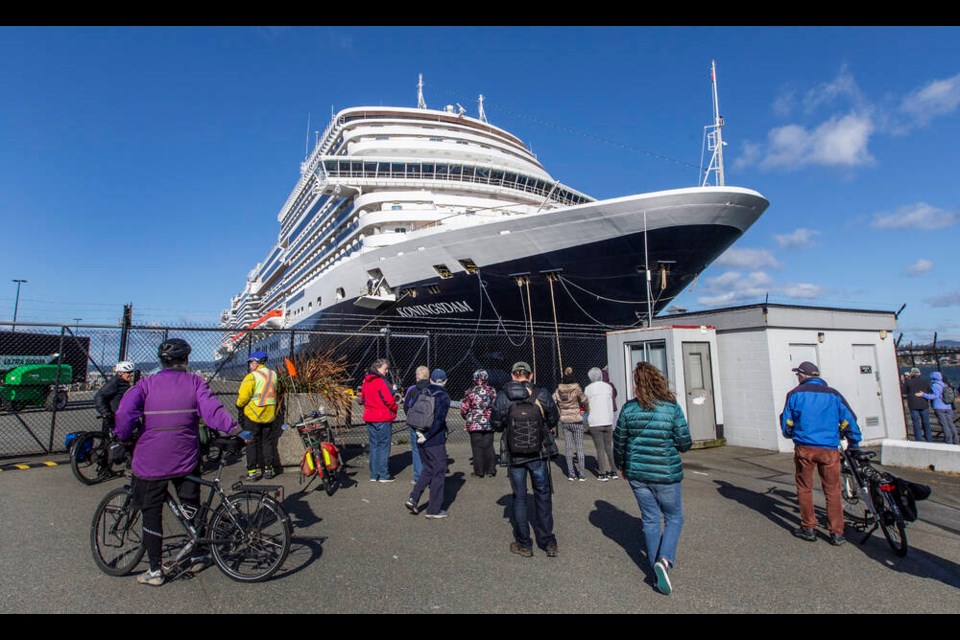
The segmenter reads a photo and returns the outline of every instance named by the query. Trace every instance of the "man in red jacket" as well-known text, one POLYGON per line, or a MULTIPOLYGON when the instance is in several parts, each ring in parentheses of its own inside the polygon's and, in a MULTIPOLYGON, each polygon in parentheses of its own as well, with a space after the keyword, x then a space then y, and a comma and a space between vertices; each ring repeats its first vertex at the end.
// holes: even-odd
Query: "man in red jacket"
POLYGON ((373 361, 370 369, 365 376, 361 389, 361 401, 364 407, 363 419, 367 426, 369 441, 370 481, 393 482, 396 480, 389 474, 388 464, 392 439, 392 421, 396 418, 398 406, 386 377, 389 369, 389 363, 384 357, 373 361))

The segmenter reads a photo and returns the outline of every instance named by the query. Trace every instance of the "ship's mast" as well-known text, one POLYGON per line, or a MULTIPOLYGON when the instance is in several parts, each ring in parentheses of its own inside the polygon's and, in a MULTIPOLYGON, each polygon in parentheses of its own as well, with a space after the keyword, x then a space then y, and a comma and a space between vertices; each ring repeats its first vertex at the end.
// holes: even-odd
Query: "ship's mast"
POLYGON ((724 124, 724 120, 719 111, 717 82, 716 77, 716 61, 711 60, 711 76, 714 118, 714 124, 705 128, 705 132, 708 150, 713 152, 710 163, 704 175, 701 186, 709 186, 711 172, 715 175, 715 186, 725 186, 723 159, 723 151, 722 128, 724 124))
POLYGON ((428 109, 424 99, 423 94, 423 88, 422 73, 418 75, 418 100, 417 109, 428 109))
POLYGON ((483 122, 487 122, 487 120, 483 104, 484 102, 484 97, 480 93, 478 102, 479 104, 479 120, 483 122))

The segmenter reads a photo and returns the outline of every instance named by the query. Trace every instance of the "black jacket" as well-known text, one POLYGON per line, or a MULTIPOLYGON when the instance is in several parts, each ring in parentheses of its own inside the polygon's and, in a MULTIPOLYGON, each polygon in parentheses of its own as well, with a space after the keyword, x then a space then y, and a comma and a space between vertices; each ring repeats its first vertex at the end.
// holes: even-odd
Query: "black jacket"
POLYGON ((98 390, 94 397, 94 405, 99 415, 104 416, 113 416, 116 412, 122 397, 131 385, 118 375, 116 375, 109 380, 98 390))
POLYGON ((907 397, 907 402, 909 410, 921 410, 929 408, 929 403, 924 397, 916 397, 915 393, 920 392, 929 393, 930 387, 928 382, 921 376, 911 376, 903 383, 903 392, 907 397))
MULTIPOLYGON (((528 382, 524 383, 511 380, 505 384, 497 394, 492 405, 490 420, 491 426, 495 432, 503 433, 507 426, 507 416, 511 406, 514 401, 522 400, 532 395, 542 408, 546 427, 552 431, 558 426, 560 418, 560 412, 550 393, 544 389, 537 387, 528 382)), ((558 453, 557 445, 551 436, 546 437, 540 455, 519 457, 514 458, 510 454, 502 435, 501 437, 501 462, 510 465, 518 465, 535 460, 552 457, 558 453)))

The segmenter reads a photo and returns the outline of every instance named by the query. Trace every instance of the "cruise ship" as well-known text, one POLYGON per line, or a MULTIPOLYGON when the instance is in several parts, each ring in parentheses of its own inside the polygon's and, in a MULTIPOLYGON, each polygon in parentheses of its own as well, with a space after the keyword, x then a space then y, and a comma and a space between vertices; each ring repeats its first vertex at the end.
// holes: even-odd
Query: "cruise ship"
POLYGON ((343 109, 332 119, 301 166, 300 177, 278 214, 279 232, 276 242, 249 272, 244 286, 221 316, 222 326, 233 331, 220 349, 225 356, 252 327, 312 328, 339 318, 344 326, 358 326, 373 318, 416 323, 417 319, 552 321, 609 328, 641 325, 663 308, 758 219, 769 203, 759 192, 723 185, 721 133, 714 82, 714 124, 707 143, 714 154, 702 185, 598 200, 553 178, 521 139, 487 121, 481 95, 476 118, 458 104, 430 110, 423 97, 421 78, 417 107, 366 106, 343 109), (706 184, 712 172, 716 185, 706 184))

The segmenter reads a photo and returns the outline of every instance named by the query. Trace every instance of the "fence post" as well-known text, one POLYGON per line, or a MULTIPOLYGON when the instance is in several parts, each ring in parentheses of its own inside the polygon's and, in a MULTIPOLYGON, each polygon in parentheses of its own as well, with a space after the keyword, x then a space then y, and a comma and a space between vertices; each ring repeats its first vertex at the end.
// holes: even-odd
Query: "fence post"
POLYGON ((124 305, 121 321, 121 330, 120 343, 118 357, 118 361, 126 360, 128 334, 132 323, 132 303, 124 305))
MULTIPOLYGON (((56 378, 53 384, 53 391, 54 397, 48 445, 48 451, 52 451, 54 434, 56 426, 57 408, 57 399, 59 391, 61 376, 61 367, 63 358, 64 336, 66 328, 61 326, 61 331, 57 359, 57 369, 56 378)), ((43 402, 46 403, 46 397, 43 402)))
POLYGON ((290 338, 289 339, 289 357, 291 361, 295 359, 295 353, 294 349, 295 343, 295 330, 291 329, 289 334, 290 338))

